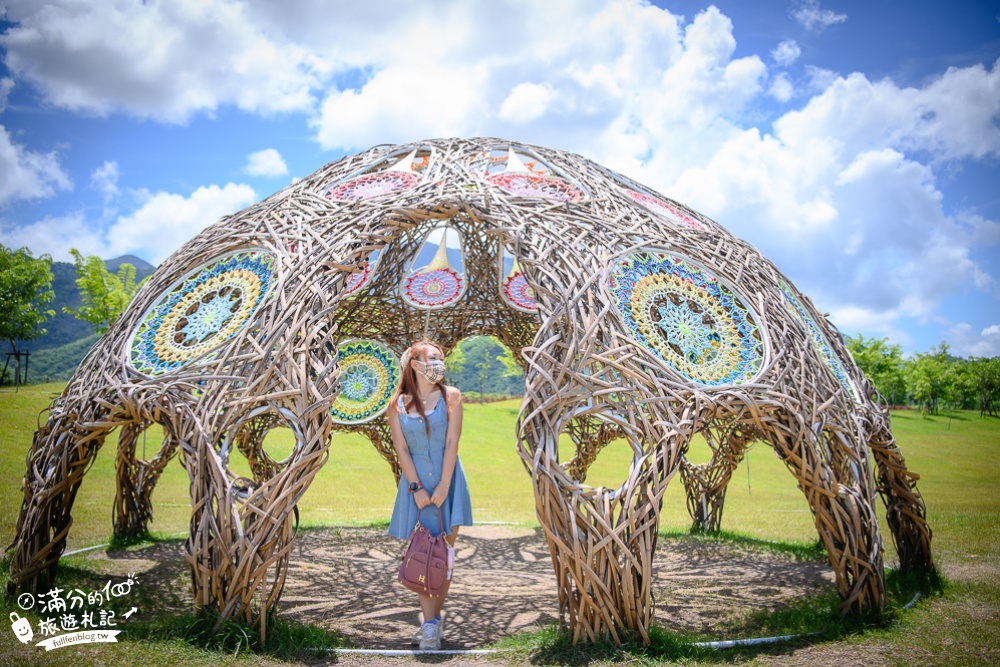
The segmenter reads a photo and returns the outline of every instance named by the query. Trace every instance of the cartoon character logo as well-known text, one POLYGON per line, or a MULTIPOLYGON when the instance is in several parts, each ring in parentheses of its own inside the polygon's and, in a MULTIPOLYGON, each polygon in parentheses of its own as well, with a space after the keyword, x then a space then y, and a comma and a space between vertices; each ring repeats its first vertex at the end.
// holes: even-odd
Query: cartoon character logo
POLYGON ((33 636, 33 631, 29 619, 20 617, 16 612, 11 612, 10 617, 12 624, 12 629, 19 641, 26 644, 32 640, 33 636))

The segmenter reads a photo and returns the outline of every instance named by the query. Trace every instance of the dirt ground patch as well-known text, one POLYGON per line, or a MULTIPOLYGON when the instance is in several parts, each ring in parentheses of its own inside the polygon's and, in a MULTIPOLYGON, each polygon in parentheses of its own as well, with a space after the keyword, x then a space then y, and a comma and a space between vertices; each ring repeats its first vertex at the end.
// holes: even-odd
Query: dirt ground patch
MULTIPOLYGON (((301 532, 295 543, 286 584, 279 607, 284 617, 337 630, 360 648, 405 649, 418 624, 417 597, 395 581, 395 573, 404 543, 388 536, 382 528, 325 528, 301 532)), ((834 576, 828 564, 818 561, 797 562, 779 552, 722 541, 702 540, 662 540, 655 555, 653 584, 657 624, 674 631, 707 631, 754 610, 773 610, 796 598, 834 587, 834 576)), ((458 539, 454 580, 445 610, 446 634, 442 649, 480 648, 503 636, 554 621, 558 610, 558 596, 547 545, 539 529, 507 526, 477 526, 464 530, 458 539)), ((110 574, 137 573, 146 601, 139 609, 162 612, 191 608, 190 581, 182 544, 174 542, 107 554, 97 551, 81 556, 88 561, 87 568, 110 574)))

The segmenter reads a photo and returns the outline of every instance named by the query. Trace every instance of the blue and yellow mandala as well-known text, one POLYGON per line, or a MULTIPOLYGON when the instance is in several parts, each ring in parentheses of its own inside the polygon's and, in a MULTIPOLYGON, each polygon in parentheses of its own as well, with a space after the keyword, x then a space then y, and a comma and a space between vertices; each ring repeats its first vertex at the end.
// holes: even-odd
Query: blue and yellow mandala
POLYGON ((205 354, 234 335, 255 315, 270 292, 274 282, 275 261, 273 255, 257 250, 249 250, 229 255, 193 271, 176 286, 162 296, 137 329, 131 341, 131 365, 141 372, 154 375, 174 370, 205 354))
POLYGON ((401 370, 398 360, 390 349, 382 343, 369 340, 353 340, 341 343, 338 347, 338 361, 341 371, 340 379, 341 387, 340 393, 331 406, 331 414, 334 422, 342 424, 358 424, 372 420, 384 412, 397 388, 401 377, 401 370))
POLYGON ((858 401, 858 394, 847 373, 846 369, 831 346, 815 320, 800 301, 791 287, 782 281, 779 281, 781 292, 787 307, 797 318, 804 331, 808 333, 814 348, 821 358, 830 369, 847 393, 854 401, 858 401))
POLYGON ((763 333, 752 312, 737 295, 717 278, 688 259, 649 252, 630 255, 613 266, 609 274, 609 284, 617 310, 636 341, 665 361, 687 379, 701 385, 716 386, 751 382, 760 372, 764 363, 763 333))

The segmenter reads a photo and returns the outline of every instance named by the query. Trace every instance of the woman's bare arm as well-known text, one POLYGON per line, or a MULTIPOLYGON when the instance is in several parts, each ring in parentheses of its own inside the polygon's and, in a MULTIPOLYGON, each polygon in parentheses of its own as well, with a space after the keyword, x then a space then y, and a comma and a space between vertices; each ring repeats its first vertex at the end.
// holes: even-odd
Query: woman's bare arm
MULTIPOLYGON (((419 478, 400 425, 399 415, 394 401, 387 409, 387 419, 389 423, 392 443, 397 455, 397 459, 401 470, 408 483, 420 482, 419 478)), ((415 502, 420 509, 430 504, 430 496, 425 490, 421 489, 414 493, 415 502)))

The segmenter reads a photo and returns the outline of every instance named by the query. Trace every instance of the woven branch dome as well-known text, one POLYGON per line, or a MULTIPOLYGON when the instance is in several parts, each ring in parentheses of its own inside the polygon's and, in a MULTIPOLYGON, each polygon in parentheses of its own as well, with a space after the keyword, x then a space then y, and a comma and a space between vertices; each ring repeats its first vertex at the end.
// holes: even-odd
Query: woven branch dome
POLYGON ((398 478, 399 471, 383 412, 400 376, 399 355, 417 339, 434 339, 449 351, 466 336, 492 333, 511 349, 525 370, 525 395, 517 422, 517 449, 530 475, 559 586, 560 616, 578 641, 646 633, 653 618, 650 571, 665 486, 680 471, 695 527, 719 528, 727 482, 750 444, 765 441, 785 463, 808 500, 847 611, 878 609, 884 605, 883 546, 874 507, 880 493, 903 568, 930 567, 930 536, 923 503, 890 430, 889 417, 832 326, 775 266, 750 245, 695 211, 577 155, 498 139, 429 140, 401 146, 380 146, 345 158, 199 233, 159 267, 115 325, 90 352, 40 428, 31 448, 8 588, 38 589, 50 584, 68 533, 76 489, 108 433, 120 427, 114 523, 116 534, 141 533, 152 517, 151 494, 160 471, 178 451, 191 480, 192 517, 187 545, 196 602, 229 617, 263 621, 281 594, 294 535, 294 508, 343 430, 365 433, 398 478), (634 451, 629 477, 616 489, 588 487, 585 474, 602 447, 623 438, 634 451), (287 460, 273 460, 262 447, 266 433, 277 425, 292 428, 298 442, 287 460), (149 461, 137 457, 136 440, 152 424, 163 425, 164 445, 149 461), (702 434, 714 453, 709 464, 691 465, 684 456, 694 435, 702 434), (249 459, 254 478, 237 477, 228 466, 234 447, 249 459), (570 435, 576 451, 559 453, 561 433, 570 435))

